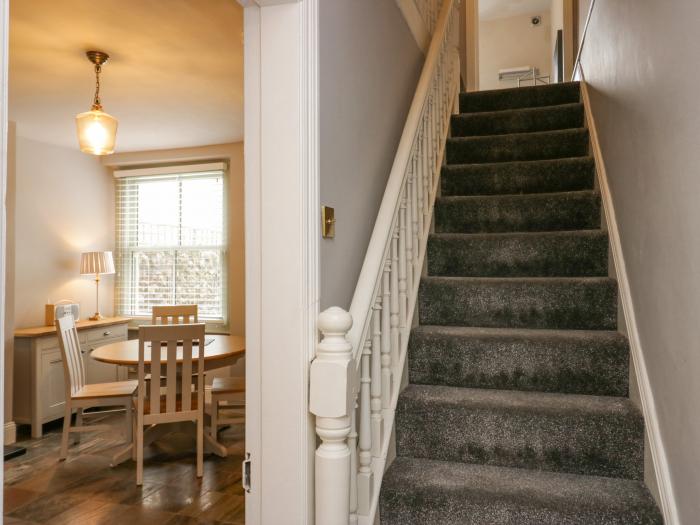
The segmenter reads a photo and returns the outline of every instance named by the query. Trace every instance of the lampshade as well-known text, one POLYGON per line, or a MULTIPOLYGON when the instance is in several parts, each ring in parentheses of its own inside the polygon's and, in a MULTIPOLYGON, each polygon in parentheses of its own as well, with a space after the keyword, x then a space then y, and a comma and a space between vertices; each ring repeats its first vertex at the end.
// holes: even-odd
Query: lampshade
POLYGON ((112 253, 111 251, 106 251, 102 252, 86 252, 81 254, 81 274, 114 274, 115 270, 112 253))
POLYGON ((93 110, 81 113, 76 116, 76 124, 80 149, 82 152, 97 155, 106 155, 114 153, 116 138, 117 126, 118 122, 116 118, 100 110, 92 109, 93 110))

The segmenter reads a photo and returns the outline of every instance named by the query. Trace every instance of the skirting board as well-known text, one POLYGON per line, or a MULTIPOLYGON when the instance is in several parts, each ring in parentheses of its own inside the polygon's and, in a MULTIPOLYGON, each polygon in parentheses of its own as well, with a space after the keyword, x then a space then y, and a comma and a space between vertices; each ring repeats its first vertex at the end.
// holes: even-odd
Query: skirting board
POLYGON ((16 425, 14 421, 4 423, 4 442, 3 440, 4 445, 13 445, 16 441, 16 425))
POLYGON ((654 397, 645 362, 638 330, 620 236, 605 166, 590 103, 589 92, 580 62, 574 75, 581 81, 581 92, 584 105, 586 122, 589 130, 592 152, 594 157, 603 208, 608 228, 610 247, 613 259, 620 297, 638 386, 647 435, 649 440, 653 465, 660 496, 662 511, 666 525, 680 525, 666 454, 661 435, 654 397))

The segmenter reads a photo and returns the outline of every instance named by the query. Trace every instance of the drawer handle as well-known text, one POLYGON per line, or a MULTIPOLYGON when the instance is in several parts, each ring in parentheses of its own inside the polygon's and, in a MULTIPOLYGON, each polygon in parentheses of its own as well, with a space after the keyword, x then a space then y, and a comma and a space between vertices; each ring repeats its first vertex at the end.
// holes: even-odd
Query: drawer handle
POLYGON ((56 359, 58 360, 53 360, 48 364, 56 364, 61 363, 62 359, 56 359))
POLYGON ((105 331, 104 333, 103 331, 103 336, 107 337, 107 336, 111 335, 112 332, 110 331, 105 331))

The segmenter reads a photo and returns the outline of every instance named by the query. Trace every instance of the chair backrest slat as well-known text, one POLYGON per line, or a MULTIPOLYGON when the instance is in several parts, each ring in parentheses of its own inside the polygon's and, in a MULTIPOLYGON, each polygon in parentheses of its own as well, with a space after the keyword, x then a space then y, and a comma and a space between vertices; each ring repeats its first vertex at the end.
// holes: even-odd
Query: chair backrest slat
POLYGON ((150 348, 151 365, 150 414, 161 414, 165 415, 193 409, 191 401, 192 396, 193 358, 198 360, 197 394, 198 408, 204 403, 204 385, 203 380, 204 366, 205 325, 201 323, 191 324, 141 326, 139 330, 138 406, 141 411, 146 393, 145 372, 145 361, 146 351, 150 348), (165 402, 164 411, 161 411, 162 387, 165 391, 165 402), (165 386, 157 379, 164 369, 165 373, 165 386), (178 407, 177 400, 178 393, 182 394, 182 403, 178 407), (178 360, 181 361, 178 373, 178 360), (198 354, 193 356, 195 350, 198 354))
POLYGON ((56 328, 62 357, 64 373, 64 379, 67 396, 72 396, 85 386, 85 369, 77 330, 74 319, 72 315, 68 315, 54 321, 56 328))
POLYGON ((193 304, 189 305, 176 305, 154 306, 152 310, 152 325, 160 324, 164 325, 175 324, 189 324, 198 323, 198 305, 193 304))

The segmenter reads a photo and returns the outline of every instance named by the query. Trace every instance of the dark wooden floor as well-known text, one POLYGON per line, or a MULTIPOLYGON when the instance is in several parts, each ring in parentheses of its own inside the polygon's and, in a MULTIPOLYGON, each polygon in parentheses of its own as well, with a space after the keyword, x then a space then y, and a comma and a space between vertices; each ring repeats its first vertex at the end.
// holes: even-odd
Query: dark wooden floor
POLYGON ((19 435, 20 445, 27 447, 27 454, 5 463, 4 524, 9 525, 52 524, 151 525, 244 524, 244 495, 241 483, 241 463, 244 450, 244 428, 236 425, 222 432, 219 440, 232 445, 233 452, 227 459, 205 454, 204 477, 197 480, 195 470, 194 437, 183 434, 171 434, 148 448, 145 454, 143 487, 136 487, 135 464, 130 461, 110 469, 108 455, 122 444, 122 436, 116 433, 91 433, 83 435, 81 443, 71 447, 68 459, 64 463, 58 460, 60 441, 60 425, 45 426, 45 436, 38 441, 19 435))

